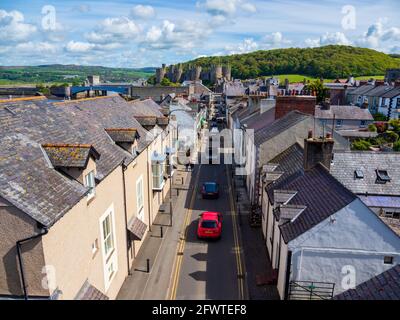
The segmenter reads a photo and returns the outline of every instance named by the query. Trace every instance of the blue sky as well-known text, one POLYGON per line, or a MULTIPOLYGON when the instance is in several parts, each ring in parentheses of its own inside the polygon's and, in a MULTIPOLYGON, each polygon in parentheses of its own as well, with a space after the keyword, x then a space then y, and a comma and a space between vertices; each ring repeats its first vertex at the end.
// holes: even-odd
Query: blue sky
POLYGON ((102 0, 93 1, 59 0, 48 1, 32 0, 28 2, 20 0, 8 1, 0 0, 0 65, 32 65, 56 63, 69 64, 100 65, 118 67, 134 67, 157 66, 164 62, 168 64, 187 60, 202 56, 244 53, 262 49, 293 47, 314 47, 332 44, 342 44, 366 47, 389 53, 400 53, 400 0, 362 0, 358 1, 328 0, 313 1, 309 0, 183 0, 168 1, 154 0, 149 1, 123 0, 110 1, 102 0))

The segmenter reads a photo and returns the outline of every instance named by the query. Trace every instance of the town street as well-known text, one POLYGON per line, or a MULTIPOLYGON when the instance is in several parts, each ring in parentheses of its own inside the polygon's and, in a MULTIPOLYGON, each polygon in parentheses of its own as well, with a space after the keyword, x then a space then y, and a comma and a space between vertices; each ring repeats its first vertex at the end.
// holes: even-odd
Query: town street
POLYGON ((189 299, 236 300, 245 298, 245 286, 243 278, 243 260, 239 243, 237 219, 233 204, 230 167, 222 163, 215 165, 202 164, 197 167, 193 178, 194 192, 188 195, 186 203, 187 212, 184 224, 185 236, 179 243, 176 262, 173 270, 172 281, 169 299, 189 299), (221 239, 209 241, 197 239, 196 233, 199 215, 206 211, 221 212, 223 216, 223 230, 221 239), (203 200, 200 192, 203 182, 214 182, 220 183, 220 197, 216 200, 203 200))

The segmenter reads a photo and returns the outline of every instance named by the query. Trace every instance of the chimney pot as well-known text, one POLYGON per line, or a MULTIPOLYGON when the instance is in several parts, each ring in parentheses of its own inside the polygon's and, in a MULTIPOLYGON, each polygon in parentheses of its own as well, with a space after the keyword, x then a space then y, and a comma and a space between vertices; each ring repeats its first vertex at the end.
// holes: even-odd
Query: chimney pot
POLYGON ((313 137, 313 132, 314 131, 310 130, 308 132, 308 139, 312 139, 313 137))

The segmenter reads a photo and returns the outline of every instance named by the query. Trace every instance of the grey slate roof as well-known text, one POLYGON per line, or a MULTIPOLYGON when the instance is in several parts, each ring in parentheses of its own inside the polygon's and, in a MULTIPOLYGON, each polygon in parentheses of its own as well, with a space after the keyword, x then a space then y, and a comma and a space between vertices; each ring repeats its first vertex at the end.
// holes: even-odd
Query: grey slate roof
POLYGON ((75 298, 75 300, 109 300, 109 297, 104 294, 95 287, 92 285, 87 281, 86 281, 78 293, 75 298))
POLYGON ((259 146, 266 141, 269 140, 285 131, 300 122, 312 117, 312 116, 302 113, 298 111, 292 111, 280 119, 277 120, 268 125, 262 127, 254 133, 254 137, 256 146, 259 146))
POLYGON ((275 201, 274 196, 274 190, 278 190, 282 189, 284 184, 286 183, 289 178, 294 177, 303 173, 303 149, 300 145, 296 143, 280 154, 273 159, 269 162, 279 164, 274 171, 283 172, 282 176, 273 183, 268 185, 266 188, 269 198, 273 201, 275 201))
POLYGON ((375 97, 380 97, 385 94, 390 93, 394 88, 393 86, 381 85, 380 86, 376 86, 375 88, 371 90, 366 93, 366 96, 375 97))
POLYGON ((100 158, 100 156, 94 148, 90 145, 72 145, 52 144, 42 145, 42 146, 54 168, 85 168, 87 165, 90 156, 96 159, 100 158))
POLYGON ((286 243, 296 238, 313 227, 355 200, 356 196, 349 191, 333 177, 330 174, 326 168, 319 164, 313 169, 308 171, 304 171, 303 166, 303 149, 297 144, 295 144, 273 159, 271 163, 279 164, 274 171, 285 172, 278 180, 273 183, 268 185, 266 189, 269 199, 274 203, 274 190, 290 190, 298 193, 286 204, 290 206, 304 206, 307 208, 292 222, 288 222, 280 226, 283 238, 286 243))
POLYGON ((284 185, 284 189, 289 190, 297 190, 298 192, 287 205, 295 205, 304 206, 308 207, 292 222, 289 222, 280 226, 281 232, 285 242, 287 243, 314 227, 355 200, 357 197, 348 190, 329 174, 326 168, 321 165, 318 165, 311 170, 305 172, 300 176, 296 177, 291 181, 284 185))
POLYGON ((355 289, 351 289, 340 294, 334 297, 334 300, 400 300, 400 265, 396 265, 396 266, 381 274, 359 285, 355 289))
POLYGON ((139 133, 138 135, 137 129, 131 128, 107 128, 106 131, 111 138, 111 139, 117 143, 134 143, 139 137, 139 133))
POLYGON ((101 181, 124 160, 128 163, 135 159, 132 155, 115 144, 105 131, 106 128, 137 128, 141 137, 139 141, 139 152, 152 141, 151 136, 134 118, 134 106, 119 97, 108 97, 99 99, 88 99, 80 101, 71 101, 60 103, 55 103, 45 100, 6 102, 0 103, 0 196, 5 199, 37 221, 49 228, 84 197, 88 189, 76 181, 69 179, 50 166, 41 144, 88 144, 93 146, 101 156, 96 162, 97 179, 101 181))
POLYGON ((392 152, 391 153, 381 152, 356 152, 348 151, 346 152, 335 152, 334 157, 333 164, 331 167, 331 174, 351 191, 356 194, 361 195, 365 194, 374 195, 383 195, 400 196, 400 154, 392 152), (376 169, 383 170, 387 170, 391 180, 385 184, 380 184, 376 183, 377 178, 376 169), (361 170, 364 175, 364 179, 355 179, 355 170, 361 170))
POLYGON ((373 85, 367 85, 369 84, 361 86, 360 87, 350 92, 349 93, 349 94, 354 95, 363 95, 367 93, 376 87, 373 85))
POLYGON ((400 88, 395 88, 395 89, 385 93, 385 94, 382 95, 383 98, 393 98, 400 95, 400 88))
POLYGON ((371 121, 375 120, 368 109, 363 109, 357 106, 348 106, 340 105, 342 106, 332 105, 329 110, 325 110, 320 106, 316 106, 315 115, 317 119, 334 120, 334 116, 336 120, 359 120, 371 121))

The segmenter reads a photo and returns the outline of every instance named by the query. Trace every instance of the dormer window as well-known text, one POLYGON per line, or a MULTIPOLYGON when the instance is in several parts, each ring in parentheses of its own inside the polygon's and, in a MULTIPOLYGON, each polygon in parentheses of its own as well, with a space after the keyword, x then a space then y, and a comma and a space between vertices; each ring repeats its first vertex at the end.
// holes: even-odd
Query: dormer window
POLYGON ((52 167, 68 177, 79 182, 81 184, 90 188, 89 193, 91 199, 94 195, 95 180, 96 170, 96 160, 100 159, 100 155, 92 145, 80 144, 44 144, 42 146, 48 160, 52 167))
POLYGON ((140 137, 140 136, 135 128, 108 128, 110 129, 105 129, 107 133, 114 142, 119 146, 131 154, 135 157, 137 156, 137 141, 140 137))
POLYGON ((362 170, 359 169, 355 171, 355 179, 362 179, 364 178, 364 174, 362 170))
POLYGON ((391 179, 387 171, 388 170, 376 170, 377 176, 377 183, 380 184, 386 184, 386 183, 391 181, 391 179))
POLYGON ((95 197, 95 173, 94 171, 90 171, 85 177, 85 185, 89 190, 88 195, 87 193, 88 201, 95 197))

